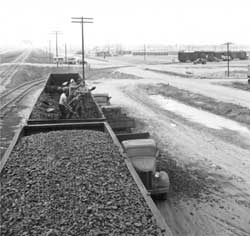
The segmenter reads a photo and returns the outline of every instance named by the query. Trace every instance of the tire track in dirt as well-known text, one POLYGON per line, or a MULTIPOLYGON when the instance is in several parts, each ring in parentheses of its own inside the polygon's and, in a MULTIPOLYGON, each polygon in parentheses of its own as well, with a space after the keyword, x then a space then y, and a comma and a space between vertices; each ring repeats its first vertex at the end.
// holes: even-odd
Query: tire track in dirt
MULTIPOLYGON (((207 188, 210 193, 205 193, 206 202, 200 202, 199 198, 195 199, 175 197, 164 203, 159 203, 159 208, 165 217, 168 224, 175 235, 246 235, 250 233, 250 218, 248 213, 250 209, 242 204, 237 203, 237 199, 241 199, 234 194, 230 197, 230 192, 239 192, 249 203, 249 186, 249 173, 247 173, 247 167, 244 171, 237 162, 241 159, 245 161, 250 154, 250 152, 242 149, 231 144, 226 143, 211 135, 200 132, 196 132, 193 128, 183 124, 181 121, 171 118, 168 113, 160 110, 147 99, 146 95, 137 90, 138 88, 124 90, 127 96, 134 101, 135 110, 130 113, 145 121, 145 114, 147 114, 146 123, 148 131, 152 133, 161 142, 160 146, 168 150, 169 153, 175 157, 182 155, 179 161, 183 162, 187 164, 194 162, 193 166, 198 170, 202 171, 206 174, 208 179, 210 178, 214 181, 214 186, 204 181, 204 185, 208 184, 207 188), (228 163, 221 163, 225 158, 231 159, 235 165, 227 166, 228 163), (237 173, 237 169, 243 173, 238 179, 237 173), (214 141, 211 143, 205 142, 210 137, 214 141), (232 160, 237 154, 239 156, 238 160, 232 160), (225 182, 230 184, 224 189, 225 182), (220 180, 222 176, 225 178, 224 182, 220 180), (168 124, 176 124, 175 128, 168 124), (238 183, 239 178, 244 183, 238 183), (217 158, 211 158, 214 154, 217 158), (178 126, 179 132, 175 131, 178 126), (154 117, 151 116, 154 112, 154 117), (143 113, 138 115, 141 111, 143 113)), ((249 160, 246 166, 250 166, 249 160)))
POLYGON ((189 79, 176 76, 172 76, 156 72, 147 71, 142 68, 137 67, 131 68, 125 68, 119 69, 119 71, 125 73, 133 75, 140 76, 146 79, 147 78, 153 79, 155 84, 157 80, 159 83, 163 83, 167 84, 169 83, 173 86, 175 86, 181 89, 185 89, 195 93, 201 94, 210 97, 217 99, 217 100, 231 103, 238 104, 245 107, 250 108, 250 93, 246 91, 242 91, 234 88, 229 88, 215 84, 212 84, 213 80, 202 80, 189 78, 189 79))

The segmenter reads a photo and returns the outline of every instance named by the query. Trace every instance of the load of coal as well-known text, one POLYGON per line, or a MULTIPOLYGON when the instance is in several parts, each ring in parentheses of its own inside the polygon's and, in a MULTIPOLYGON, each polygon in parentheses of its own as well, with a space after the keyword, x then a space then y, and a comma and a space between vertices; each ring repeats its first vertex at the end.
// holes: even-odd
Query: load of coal
POLYGON ((0 200, 1 214, 1 235, 56 235, 60 236, 79 235, 160 235, 164 234, 157 225, 150 210, 132 177, 117 146, 113 142, 109 135, 102 132, 85 130, 67 130, 62 131, 53 131, 46 133, 39 133, 21 138, 13 150, 1 173, 1 196, 0 200))
POLYGON ((101 114, 97 107, 96 103, 94 101, 93 97, 92 97, 90 92, 86 93, 85 93, 78 95, 78 99, 74 99, 71 105, 72 109, 74 112, 72 116, 71 115, 71 119, 82 119, 97 118, 101 118, 101 114))
MULTIPOLYGON (((29 119, 34 120, 56 120, 60 119, 59 100, 60 94, 55 92, 56 93, 50 93, 43 91, 37 101, 33 109, 29 119), (52 112, 48 112, 48 108, 49 109, 53 108, 52 112)), ((72 102, 71 107, 68 111, 67 119, 84 119, 101 118, 101 114, 98 108, 91 95, 91 93, 85 93, 80 96, 79 95, 79 99, 72 102), (70 112, 73 111, 73 113, 70 112)))
POLYGON ((31 115, 29 119, 36 120, 56 120, 60 118, 59 101, 59 97, 61 96, 57 93, 53 93, 55 94, 50 93, 42 92, 35 105, 32 111, 31 115), (50 108, 52 108, 55 110, 52 112, 48 112, 46 111, 50 108))

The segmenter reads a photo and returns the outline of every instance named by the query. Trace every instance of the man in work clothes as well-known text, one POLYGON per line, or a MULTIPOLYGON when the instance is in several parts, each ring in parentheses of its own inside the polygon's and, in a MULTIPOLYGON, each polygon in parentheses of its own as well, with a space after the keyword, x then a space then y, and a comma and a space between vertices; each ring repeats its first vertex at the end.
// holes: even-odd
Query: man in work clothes
POLYGON ((67 103, 67 97, 65 92, 64 92, 60 95, 59 104, 60 113, 61 113, 60 119, 65 119, 67 114, 67 109, 66 111, 67 103))
POLYGON ((73 96, 74 91, 76 90, 78 86, 73 78, 70 80, 69 89, 69 96, 68 98, 70 101, 73 96))

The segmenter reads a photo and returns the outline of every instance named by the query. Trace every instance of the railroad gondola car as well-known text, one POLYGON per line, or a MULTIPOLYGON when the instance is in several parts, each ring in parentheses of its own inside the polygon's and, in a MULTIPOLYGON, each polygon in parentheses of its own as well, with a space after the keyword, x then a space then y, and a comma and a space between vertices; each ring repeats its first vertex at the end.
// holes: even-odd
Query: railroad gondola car
MULTIPOLYGON (((27 124, 20 128, 13 139, 0 164, 0 168, 2 183, 2 194, 1 199, 2 211, 2 235, 22 233, 23 234, 56 235, 96 235, 100 233, 108 235, 127 235, 172 235, 170 229, 161 215, 151 197, 124 151, 112 129, 107 122, 101 110, 94 100, 92 104, 97 111, 97 117, 90 117, 84 120, 78 119, 65 120, 51 119, 32 119, 32 113, 39 108, 38 104, 42 95, 47 92, 57 94, 59 85, 69 81, 72 77, 76 80, 81 79, 78 74, 52 74, 49 78, 34 107, 27 124)), ((46 103, 41 106, 49 106, 54 103, 46 103)))
MULTIPOLYGON (((178 60, 181 62, 193 62, 197 60, 198 59, 205 59, 209 61, 217 61, 222 60, 227 57, 227 52, 225 51, 219 51, 221 52, 213 51, 197 51, 189 52, 181 51, 179 52, 178 53, 178 60)), ((236 59, 245 60, 249 57, 247 57, 247 53, 244 51, 230 51, 229 53, 230 59, 236 59)))

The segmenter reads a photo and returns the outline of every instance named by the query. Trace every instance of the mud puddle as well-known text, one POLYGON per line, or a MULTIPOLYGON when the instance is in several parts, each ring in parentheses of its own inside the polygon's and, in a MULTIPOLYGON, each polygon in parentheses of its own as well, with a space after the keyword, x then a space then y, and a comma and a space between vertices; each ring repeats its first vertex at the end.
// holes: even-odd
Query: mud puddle
POLYGON ((160 95, 151 95, 150 97, 155 101, 163 108, 167 110, 175 113, 194 122, 199 123, 209 128, 216 129, 226 129, 238 132, 242 135, 246 137, 250 137, 250 130, 246 127, 236 122, 222 117, 211 113, 206 111, 201 110, 184 104, 179 102, 172 99, 166 98, 164 96, 160 95))

